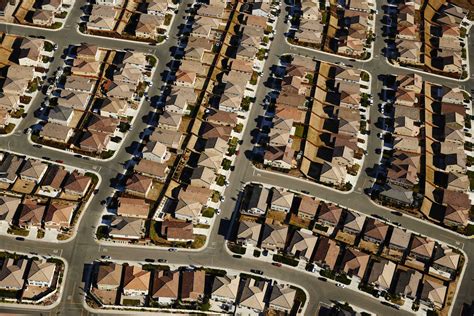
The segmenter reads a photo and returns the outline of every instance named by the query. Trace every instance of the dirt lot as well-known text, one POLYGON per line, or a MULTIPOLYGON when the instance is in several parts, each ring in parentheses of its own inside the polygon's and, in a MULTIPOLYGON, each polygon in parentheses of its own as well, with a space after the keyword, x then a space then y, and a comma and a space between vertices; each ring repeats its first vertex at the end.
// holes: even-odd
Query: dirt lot
POLYGON ((151 189, 149 193, 146 197, 149 200, 156 201, 158 198, 164 186, 163 184, 155 181, 153 181, 153 184, 151 189))
POLYGON ((359 244, 359 247, 373 253, 377 253, 379 248, 379 246, 374 243, 361 240, 359 244))
POLYGON ((350 245, 354 245, 356 237, 356 236, 353 235, 342 231, 339 231, 336 236, 335 239, 350 245))
POLYGON ((30 194, 32 193, 36 185, 34 182, 26 181, 22 180, 18 178, 13 187, 12 190, 13 191, 21 193, 30 194))
POLYGON ((285 221, 286 217, 287 214, 283 212, 279 211, 275 211, 271 210, 272 211, 268 211, 266 218, 270 218, 274 220, 274 221, 278 221, 282 223, 285 221))
POLYGON ((308 229, 311 223, 311 221, 302 219, 295 214, 291 214, 290 223, 290 225, 292 225, 303 228, 308 229))

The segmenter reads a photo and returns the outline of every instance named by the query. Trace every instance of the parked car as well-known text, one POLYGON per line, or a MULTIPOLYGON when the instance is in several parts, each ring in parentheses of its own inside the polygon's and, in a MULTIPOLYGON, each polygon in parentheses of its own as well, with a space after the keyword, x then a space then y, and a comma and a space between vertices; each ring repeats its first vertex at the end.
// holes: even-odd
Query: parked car
POLYGON ((235 254, 231 257, 239 259, 243 257, 240 255, 235 254))
POLYGON ((157 259, 157 262, 161 263, 165 263, 168 261, 165 259, 157 259))
POLYGON ((176 252, 177 250, 177 248, 169 248, 168 251, 172 252, 176 252))
POLYGON ((345 288, 346 286, 344 284, 340 283, 336 283, 337 288, 338 287, 345 288))
POLYGON ((264 272, 260 270, 256 269, 251 269, 250 271, 253 273, 260 275, 263 275, 264 272))
POLYGON ((155 260, 150 258, 146 258, 145 261, 146 262, 150 262, 151 263, 155 262, 155 260))
POLYGON ((281 267, 282 265, 282 264, 278 262, 274 262, 271 264, 277 267, 281 267))
POLYGON ((26 239, 23 237, 16 237, 15 239, 19 241, 23 241, 26 239))
POLYGON ((327 278, 322 277, 318 277, 318 280, 325 282, 327 282, 327 278))
POLYGON ((111 259, 111 257, 107 255, 102 255, 101 258, 104 259, 111 259))

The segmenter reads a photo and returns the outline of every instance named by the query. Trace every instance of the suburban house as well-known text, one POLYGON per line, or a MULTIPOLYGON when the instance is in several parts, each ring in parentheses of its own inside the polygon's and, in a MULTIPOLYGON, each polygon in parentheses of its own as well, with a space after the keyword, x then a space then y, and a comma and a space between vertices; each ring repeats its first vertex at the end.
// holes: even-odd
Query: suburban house
POLYGON ((145 270, 140 266, 135 265, 124 266, 124 271, 122 280, 122 286, 123 292, 121 298, 122 302, 126 299, 138 298, 139 300, 144 302, 145 297, 148 293, 150 284, 151 271, 145 270))
POLYGON ((319 200, 315 200, 311 197, 306 195, 302 195, 300 201, 297 213, 298 217, 299 217, 306 220, 313 220, 317 212, 320 202, 319 200))
POLYGON ((270 190, 264 187, 256 185, 251 185, 253 186, 248 186, 245 195, 244 201, 244 206, 240 212, 245 213, 251 215, 262 216, 266 213, 268 206, 268 201, 270 190))
POLYGON ((117 215, 128 217, 133 217, 145 219, 148 218, 149 210, 150 210, 150 206, 146 201, 142 199, 123 197, 119 197, 117 200, 118 207, 117 208, 117 215))
POLYGON ((185 242, 189 242, 194 240, 193 230, 193 226, 192 222, 181 221, 175 220, 164 220, 161 224, 161 235, 165 237, 167 241, 185 242))
POLYGON ((369 274, 367 279, 367 283, 375 285, 378 289, 382 290, 387 291, 389 290, 393 279, 396 267, 396 264, 390 261, 383 259, 382 260, 373 262, 372 267, 369 274))
POLYGON ((378 245, 384 242, 387 234, 388 232, 389 226, 383 222, 380 221, 372 218, 368 218, 366 222, 366 226, 365 231, 363 237, 364 240, 374 243, 378 245))
POLYGON ((284 249, 286 242, 288 231, 288 226, 286 226, 275 224, 265 224, 263 227, 261 242, 261 248, 269 250, 276 251, 284 249))
POLYGON ((80 173, 75 169, 72 173, 70 173, 63 185, 64 191, 66 194, 73 195, 81 197, 85 196, 92 182, 92 180, 90 177, 80 173))
POLYGON ((187 302, 191 302, 202 301, 204 296, 205 278, 205 270, 196 270, 194 271, 183 271, 181 275, 181 283, 180 300, 187 302))
POLYGON ((239 276, 232 276, 226 275, 224 276, 216 276, 213 281, 212 285, 211 298, 214 300, 226 303, 234 303, 237 297, 239 286, 240 279, 239 276))
POLYGON ((77 204, 63 203, 59 203, 51 202, 48 206, 45 213, 43 221, 46 229, 52 229, 56 230, 65 229, 69 228, 75 211, 77 207, 77 204))
POLYGON ((130 194, 145 198, 148 197, 153 186, 153 180, 150 178, 133 172, 132 176, 127 179, 126 184, 126 192, 130 193, 130 194))
POLYGON ((240 220, 238 229, 236 242, 240 244, 245 246, 250 245, 256 247, 259 240, 259 237, 262 226, 262 224, 256 222, 250 221, 241 221, 240 220))
POLYGON ((321 237, 317 239, 319 239, 316 250, 314 255, 313 260, 316 264, 324 268, 326 267, 330 269, 330 270, 334 270, 339 254, 341 249, 337 242, 332 239, 326 237, 321 237))
POLYGON ((4 258, 0 270, 0 289, 4 290, 15 291, 19 291, 23 288, 25 280, 24 281, 28 260, 22 259, 4 258))
POLYGON ((411 243, 409 249, 409 256, 414 258, 419 261, 426 262, 430 260, 433 254, 435 246, 435 241, 427 238, 416 235, 414 235, 411 243))
POLYGON ((355 249, 347 248, 344 253, 341 264, 341 270, 350 276, 355 276, 361 280, 363 279, 367 268, 370 256, 369 255, 355 249))
POLYGON ((238 304, 239 306, 250 310, 256 313, 262 313, 265 308, 265 304, 264 300, 267 290, 268 282, 264 280, 260 280, 258 281, 249 277, 245 282, 238 304))
POLYGON ((63 168, 57 165, 51 165, 47 170, 40 185, 40 194, 45 195, 52 197, 57 197, 61 193, 63 188, 62 184, 67 176, 68 175, 67 171, 63 168))
POLYGON ((271 189, 272 193, 270 207, 272 210, 281 211, 287 213, 290 211, 293 201, 294 197, 294 193, 284 190, 276 188, 271 189))
POLYGON ((422 291, 420 297, 420 301, 426 305, 435 307, 437 309, 442 309, 446 298, 447 291, 447 287, 440 281, 436 279, 425 276, 423 282, 423 286, 422 291))
POLYGON ((287 247, 286 251, 291 254, 296 258, 303 259, 307 261, 310 261, 317 242, 319 238, 308 231, 298 230, 294 232, 292 237, 287 247))
POLYGON ((152 299, 158 303, 166 305, 170 305, 178 300, 179 289, 180 273, 179 271, 160 270, 154 273, 154 279, 153 277, 151 295, 152 299))
POLYGON ((269 307, 275 310, 280 311, 287 313, 291 311, 293 307, 296 294, 296 290, 287 285, 277 284, 273 284, 271 292, 269 302, 269 307))

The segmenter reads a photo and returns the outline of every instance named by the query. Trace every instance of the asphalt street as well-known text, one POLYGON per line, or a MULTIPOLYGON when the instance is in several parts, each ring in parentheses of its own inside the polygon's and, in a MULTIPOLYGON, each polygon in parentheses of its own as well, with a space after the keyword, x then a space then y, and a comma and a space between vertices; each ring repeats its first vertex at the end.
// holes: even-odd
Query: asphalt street
MULTIPOLYGON (((470 259, 474 257, 474 242, 443 229, 406 216, 400 217, 394 216, 386 209, 375 204, 363 193, 363 189, 370 186, 370 177, 364 172, 365 168, 373 166, 380 159, 374 150, 382 145, 376 135, 378 131, 374 124, 379 114, 376 106, 380 101, 377 95, 381 88, 381 82, 377 79, 379 75, 409 73, 413 71, 392 67, 381 54, 384 43, 382 37, 376 36, 374 59, 368 62, 353 62, 331 55, 303 48, 290 46, 283 37, 287 27, 284 21, 285 10, 282 10, 276 29, 276 34, 256 94, 256 101, 249 114, 250 119, 244 131, 245 135, 235 167, 235 171, 231 174, 220 217, 213 229, 208 246, 204 250, 196 252, 180 251, 173 253, 161 249, 132 246, 128 247, 101 245, 93 238, 102 212, 100 201, 111 195, 113 190, 110 186, 110 180, 123 171, 123 165, 131 156, 126 149, 135 141, 139 141, 139 135, 148 125, 142 118, 152 109, 147 101, 143 104, 133 127, 124 140, 123 145, 114 158, 108 161, 83 160, 66 153, 46 148, 33 148, 21 130, 37 122, 32 112, 39 107, 43 96, 39 95, 35 100, 28 115, 14 134, 0 138, 0 148, 38 157, 46 157, 63 160, 69 164, 97 172, 102 178, 98 194, 94 196, 79 225, 76 238, 65 243, 52 243, 25 241, 18 241, 6 236, 0 236, 0 248, 61 256, 69 262, 70 269, 65 280, 65 290, 60 305, 49 313, 60 315, 81 315, 86 312, 83 305, 82 273, 85 265, 105 254, 121 260, 142 260, 146 258, 162 258, 176 264, 198 264, 243 270, 257 268, 264 271, 266 276, 292 282, 304 287, 310 295, 307 315, 313 315, 319 302, 334 300, 344 300, 378 314, 399 315, 403 313, 392 309, 365 295, 359 295, 347 289, 341 289, 285 267, 279 268, 253 260, 231 258, 224 249, 225 236, 240 191, 245 183, 252 181, 263 182, 299 190, 305 190, 315 195, 368 214, 378 214, 400 223, 405 227, 455 246, 462 247, 470 259), (368 141, 368 153, 359 179, 352 193, 342 193, 303 179, 291 178, 284 175, 255 169, 244 153, 253 149, 250 133, 257 125, 255 118, 263 114, 262 100, 270 90, 262 84, 268 79, 270 66, 277 63, 279 56, 285 53, 292 53, 304 55, 327 62, 343 62, 365 70, 371 73, 374 104, 370 110, 371 124, 371 134, 368 141)), ((13 25, 0 24, 0 31, 7 31, 16 34, 42 36, 57 43, 59 48, 49 72, 49 76, 62 63, 61 50, 69 45, 85 42, 111 48, 131 48, 135 50, 154 54, 160 60, 154 78, 154 84, 149 92, 149 96, 158 95, 161 82, 160 74, 166 69, 166 64, 170 59, 170 48, 176 46, 178 25, 183 21, 186 5, 193 1, 186 0, 180 7, 171 27, 169 39, 162 44, 154 47, 144 43, 133 43, 116 39, 109 39, 87 36, 78 32, 77 24, 82 13, 80 8, 86 1, 76 2, 62 30, 56 31, 13 25)), ((467 268, 452 314, 458 316, 462 303, 471 302, 474 291, 474 283, 471 279, 474 271, 471 263, 467 268)), ((473 86, 473 79, 460 83, 448 78, 424 75, 426 80, 451 86, 473 86)), ((380 15, 377 20, 376 29, 381 30, 380 15)), ((473 49, 469 50, 470 60, 474 58, 473 49)), ((3 313, 14 309, 0 309, 3 313)), ((380 13, 382 4, 377 4, 380 13)))

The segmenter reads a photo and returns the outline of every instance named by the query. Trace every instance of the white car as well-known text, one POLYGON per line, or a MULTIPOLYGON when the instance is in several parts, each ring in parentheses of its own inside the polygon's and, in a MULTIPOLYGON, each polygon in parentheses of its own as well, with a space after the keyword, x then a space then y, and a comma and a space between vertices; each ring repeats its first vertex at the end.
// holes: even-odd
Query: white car
POLYGON ((217 209, 217 213, 216 211, 217 215, 219 215, 221 214, 221 209, 217 209))
POLYGON ((337 288, 338 287, 345 288, 346 286, 344 284, 340 283, 336 283, 337 288))

